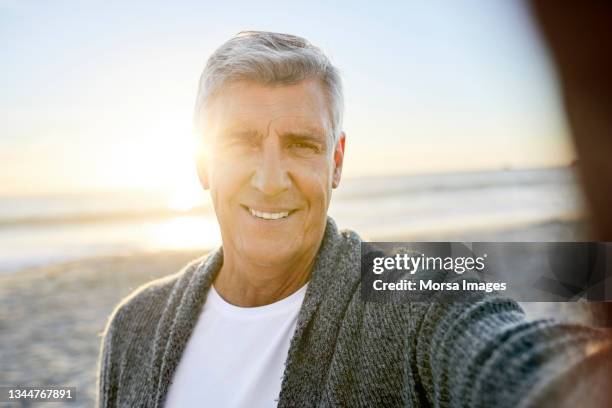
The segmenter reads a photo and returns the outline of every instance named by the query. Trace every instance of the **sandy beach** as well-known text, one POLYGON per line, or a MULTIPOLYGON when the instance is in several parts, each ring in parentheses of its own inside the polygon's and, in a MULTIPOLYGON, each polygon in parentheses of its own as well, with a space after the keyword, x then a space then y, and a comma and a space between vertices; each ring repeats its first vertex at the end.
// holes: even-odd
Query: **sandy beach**
MULTIPOLYGON (((204 253, 194 251, 173 251, 119 256, 98 257, 28 269, 0 277, 0 334, 2 346, 0 356, 0 384, 20 385, 25 386, 48 385, 77 386, 77 406, 89 407, 94 405, 96 391, 95 382, 101 332, 110 313, 121 299, 143 283, 177 271, 189 261, 204 253)), ((533 226, 526 229, 491 232, 479 235, 471 234, 472 239, 502 240, 525 239, 530 236, 535 240, 542 236, 550 237, 552 232, 560 240, 577 240, 583 232, 574 224, 552 223, 533 226)), ((535 303, 523 305, 532 317, 556 316, 565 319, 588 322, 588 314, 580 304, 547 304, 535 303)), ((432 237, 448 239, 469 238, 467 233, 457 237, 432 237)))
POLYGON ((99 350, 100 336, 107 318, 118 301, 145 282, 177 271, 190 260, 202 254, 195 252, 164 252, 160 253, 88 259, 21 271, 7 276, 0 276, 0 330, 2 341, 0 360, 0 384, 29 386, 44 385, 73 386, 77 388, 77 406, 90 407, 94 405, 96 391, 95 387, 96 365, 99 350))

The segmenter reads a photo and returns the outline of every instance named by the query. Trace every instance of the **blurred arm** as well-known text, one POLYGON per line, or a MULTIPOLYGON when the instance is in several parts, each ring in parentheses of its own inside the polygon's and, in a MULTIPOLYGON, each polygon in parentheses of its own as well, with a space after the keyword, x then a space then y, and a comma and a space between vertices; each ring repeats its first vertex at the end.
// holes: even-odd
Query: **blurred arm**
MULTIPOLYGON (((470 304, 462 303, 433 303, 429 305, 417 337, 416 357, 418 373, 431 404, 443 406, 496 407, 537 406, 558 406, 564 401, 570 402, 584 397, 607 400, 609 390, 600 388, 596 393, 592 388, 602 379, 609 381, 611 356, 610 338, 600 331, 576 325, 560 324, 550 320, 528 322, 519 306, 512 300, 500 298, 482 298, 470 304), (600 367, 585 377, 585 367, 600 367)), ((584 403, 579 406, 590 406, 584 403)))

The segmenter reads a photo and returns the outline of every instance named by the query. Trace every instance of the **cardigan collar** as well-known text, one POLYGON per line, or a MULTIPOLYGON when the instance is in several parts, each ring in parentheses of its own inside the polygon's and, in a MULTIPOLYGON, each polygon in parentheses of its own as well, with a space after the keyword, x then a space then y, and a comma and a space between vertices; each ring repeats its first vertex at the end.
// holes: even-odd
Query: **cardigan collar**
MULTIPOLYGON (((208 256, 190 273, 184 273, 180 275, 167 301, 156 330, 149 372, 149 406, 159 407, 163 406, 164 400, 181 357, 197 321, 211 285, 223 262, 223 252, 221 247, 208 256)), ((291 385, 287 384, 287 372, 292 361, 295 361, 298 345, 316 310, 327 292, 333 288, 330 282, 335 269, 334 265, 338 260, 343 239, 332 219, 328 217, 324 236, 314 264, 306 294, 298 316, 296 328, 289 351, 281 395, 285 389, 291 385)))

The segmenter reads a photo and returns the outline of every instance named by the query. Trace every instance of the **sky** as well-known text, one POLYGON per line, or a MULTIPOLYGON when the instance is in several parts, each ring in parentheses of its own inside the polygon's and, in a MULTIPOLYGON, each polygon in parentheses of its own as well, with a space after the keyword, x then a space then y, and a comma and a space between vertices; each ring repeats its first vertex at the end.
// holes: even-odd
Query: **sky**
POLYGON ((174 1, 0 1, 0 195, 135 189, 170 191, 178 197, 199 189, 192 158, 192 112, 199 76, 208 56, 223 42, 243 29, 296 33, 322 48, 343 74, 346 102, 344 127, 347 137, 344 177, 404 173, 409 174, 486 169, 544 167, 569 164, 574 156, 558 94, 558 85, 546 52, 522 1, 496 0, 369 2, 347 1, 332 2, 174 1))

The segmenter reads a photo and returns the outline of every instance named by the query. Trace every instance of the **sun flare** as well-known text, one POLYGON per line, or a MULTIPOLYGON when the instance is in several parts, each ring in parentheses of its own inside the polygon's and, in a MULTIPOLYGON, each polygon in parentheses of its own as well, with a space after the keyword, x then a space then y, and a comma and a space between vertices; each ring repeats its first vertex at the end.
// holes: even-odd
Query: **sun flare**
POLYGON ((206 203, 204 192, 196 186, 194 187, 188 187, 174 191, 169 196, 167 202, 168 207, 173 210, 179 212, 187 212, 196 208, 202 206, 206 203))

